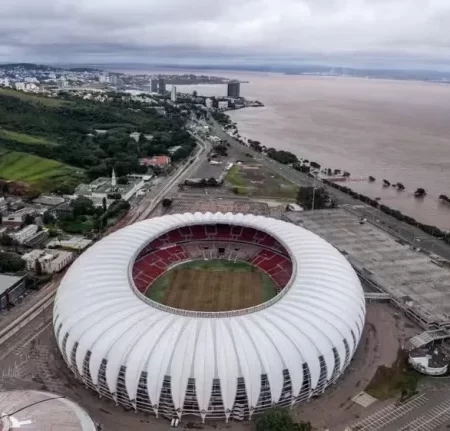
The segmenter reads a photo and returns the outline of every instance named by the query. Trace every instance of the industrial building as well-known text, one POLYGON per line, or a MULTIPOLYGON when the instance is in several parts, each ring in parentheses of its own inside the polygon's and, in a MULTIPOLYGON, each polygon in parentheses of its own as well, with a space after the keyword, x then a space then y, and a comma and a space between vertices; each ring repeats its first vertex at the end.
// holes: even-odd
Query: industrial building
POLYGON ((22 258, 26 263, 27 271, 35 271, 36 269, 37 262, 40 262, 42 273, 47 274, 53 274, 61 271, 74 260, 74 253, 61 250, 45 250, 35 249, 23 255, 22 258))
POLYGON ((17 300, 24 292, 26 288, 25 283, 25 276, 17 277, 0 274, 0 312, 6 308, 10 304, 14 304, 17 300))

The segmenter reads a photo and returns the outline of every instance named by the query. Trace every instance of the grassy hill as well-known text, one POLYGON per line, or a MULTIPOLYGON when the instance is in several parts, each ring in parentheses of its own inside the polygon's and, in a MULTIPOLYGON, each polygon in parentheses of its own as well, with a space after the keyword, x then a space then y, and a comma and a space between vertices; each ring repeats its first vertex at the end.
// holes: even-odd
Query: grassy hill
POLYGON ((16 98, 26 102, 29 102, 35 104, 41 104, 45 106, 52 107, 57 107, 70 104, 70 102, 61 99, 42 96, 32 94, 14 90, 7 88, 0 88, 0 96, 7 96, 16 98))
POLYGON ((4 179, 24 182, 34 186, 43 191, 48 191, 53 190, 57 186, 67 182, 69 180, 77 184, 80 180, 82 175, 80 171, 75 168, 60 162, 21 152, 7 150, 0 148, 0 177, 4 179))
POLYGON ((45 138, 37 136, 21 133, 6 130, 0 128, 0 137, 12 141, 14 141, 26 144, 45 145, 56 145, 45 138))

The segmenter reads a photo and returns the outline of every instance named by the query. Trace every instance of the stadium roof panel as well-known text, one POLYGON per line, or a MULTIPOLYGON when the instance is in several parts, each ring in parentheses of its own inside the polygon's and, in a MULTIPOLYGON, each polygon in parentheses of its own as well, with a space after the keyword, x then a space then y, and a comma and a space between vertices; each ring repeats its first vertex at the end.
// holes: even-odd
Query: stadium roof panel
POLYGON ((98 386, 103 378, 112 397, 120 390, 118 377, 122 369, 128 397, 134 408, 144 377, 150 405, 158 411, 162 395, 169 387, 175 412, 180 416, 189 397, 187 389, 189 382, 194 381, 196 401, 203 418, 211 405, 211 395, 214 384, 220 382, 221 399, 227 418, 237 407, 237 394, 242 378, 249 410, 257 409, 263 389, 263 379, 267 378, 271 400, 276 403, 285 400, 286 371, 292 384, 290 399, 293 403, 308 382, 311 392, 325 380, 330 383, 348 364, 360 338, 365 316, 364 295, 357 276, 345 258, 332 246, 307 230, 286 222, 254 215, 196 213, 166 216, 140 222, 114 233, 93 246, 77 259, 62 281, 55 303, 54 323, 59 345, 67 361, 84 381, 98 386), (226 224, 248 226, 270 234, 289 250, 294 265, 293 276, 288 286, 269 303, 232 313, 184 313, 145 299, 134 287, 130 270, 138 253, 152 240, 173 229, 194 224, 226 224), (107 361, 104 376, 100 370, 103 359, 107 361), (90 376, 86 374, 86 359, 89 363, 90 376))

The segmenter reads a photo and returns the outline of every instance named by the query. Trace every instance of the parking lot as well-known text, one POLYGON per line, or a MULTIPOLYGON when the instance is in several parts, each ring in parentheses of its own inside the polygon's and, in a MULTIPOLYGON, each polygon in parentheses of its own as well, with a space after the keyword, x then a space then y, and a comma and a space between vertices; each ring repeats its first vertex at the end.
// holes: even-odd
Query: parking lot
POLYGON ((410 245, 390 235, 383 230, 369 223, 361 223, 358 217, 342 209, 288 213, 284 215, 287 219, 319 235, 332 244, 345 255, 356 270, 366 279, 373 282, 387 292, 393 295, 405 309, 427 322, 445 322, 450 321, 450 271, 432 262, 429 255, 413 249, 410 245))

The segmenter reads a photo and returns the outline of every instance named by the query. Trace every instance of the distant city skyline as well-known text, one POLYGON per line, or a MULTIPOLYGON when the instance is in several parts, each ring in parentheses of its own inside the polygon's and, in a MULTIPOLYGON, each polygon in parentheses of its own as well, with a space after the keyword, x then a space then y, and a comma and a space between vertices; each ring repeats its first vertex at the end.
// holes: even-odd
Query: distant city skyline
POLYGON ((252 67, 263 65, 313 64, 363 68, 375 68, 450 70, 450 3, 446 0, 416 0, 413 5, 407 0, 218 0, 193 0, 187 9, 183 0, 169 0, 165 2, 134 0, 110 0, 106 9, 103 0, 43 0, 37 3, 31 0, 20 0, 3 5, 0 20, 0 63, 25 62, 87 64, 189 64, 252 67))

